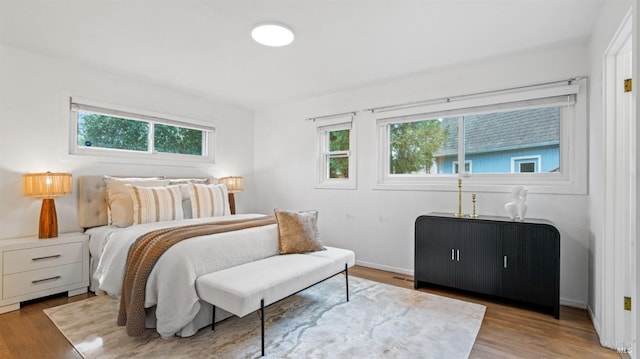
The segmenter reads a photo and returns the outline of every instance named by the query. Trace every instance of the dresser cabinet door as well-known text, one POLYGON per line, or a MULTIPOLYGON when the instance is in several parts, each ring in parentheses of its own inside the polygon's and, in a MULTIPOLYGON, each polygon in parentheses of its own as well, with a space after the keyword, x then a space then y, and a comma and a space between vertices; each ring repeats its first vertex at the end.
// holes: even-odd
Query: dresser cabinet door
POLYGON ((521 300, 540 305, 553 307, 557 300, 557 286, 559 255, 559 235, 556 229, 550 226, 535 226, 524 224, 507 224, 502 225, 503 235, 503 252, 505 257, 503 265, 503 297, 521 300))
POLYGON ((502 283, 501 274, 501 242, 500 227, 487 222, 452 220, 448 227, 450 231, 456 233, 456 288, 491 295, 500 295, 502 283))
POLYGON ((454 287, 456 278, 455 271, 455 241, 457 235, 448 231, 444 226, 439 224, 443 220, 435 217, 420 217, 416 220, 415 229, 415 278, 417 287, 418 282, 425 282, 438 285, 454 287))

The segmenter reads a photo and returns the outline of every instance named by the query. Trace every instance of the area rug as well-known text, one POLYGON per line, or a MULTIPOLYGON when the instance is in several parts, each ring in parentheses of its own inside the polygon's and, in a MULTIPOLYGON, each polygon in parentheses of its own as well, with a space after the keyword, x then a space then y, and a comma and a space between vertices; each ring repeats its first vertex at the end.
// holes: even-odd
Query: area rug
MULTIPOLYGON (((350 302, 345 301, 344 276, 338 276, 268 307, 265 315, 266 357, 278 358, 468 358, 485 313, 484 306, 375 282, 355 277, 349 277, 350 302)), ((216 324, 215 332, 205 327, 192 337, 163 339, 151 328, 143 336, 133 338, 126 335, 124 328, 115 325, 117 301, 107 296, 96 296, 88 299, 44 310, 46 314, 77 350, 86 358, 260 358, 260 320, 257 313, 238 318, 234 316, 216 324)))

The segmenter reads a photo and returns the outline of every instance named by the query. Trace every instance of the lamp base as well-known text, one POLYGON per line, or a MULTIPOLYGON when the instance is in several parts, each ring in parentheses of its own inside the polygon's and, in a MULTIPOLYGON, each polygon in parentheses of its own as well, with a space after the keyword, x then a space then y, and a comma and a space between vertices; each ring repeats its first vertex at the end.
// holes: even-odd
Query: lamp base
POLYGON ((229 203, 231 214, 236 214, 235 201, 234 193, 230 192, 229 191, 228 196, 229 203))
POLYGON ((44 198, 42 203, 39 222, 39 238, 54 238, 58 236, 57 215, 55 207, 55 203, 53 198, 44 198))

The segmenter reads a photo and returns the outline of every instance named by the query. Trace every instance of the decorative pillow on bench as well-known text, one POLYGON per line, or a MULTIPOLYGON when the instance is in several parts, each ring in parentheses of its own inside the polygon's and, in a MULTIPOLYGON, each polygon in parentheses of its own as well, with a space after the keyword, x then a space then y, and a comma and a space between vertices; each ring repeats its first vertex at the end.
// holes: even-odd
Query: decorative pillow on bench
POLYGON ((274 209, 278 229, 280 254, 303 253, 324 250, 323 245, 319 238, 319 233, 317 225, 317 220, 318 212, 314 210, 312 211, 295 211, 274 209))

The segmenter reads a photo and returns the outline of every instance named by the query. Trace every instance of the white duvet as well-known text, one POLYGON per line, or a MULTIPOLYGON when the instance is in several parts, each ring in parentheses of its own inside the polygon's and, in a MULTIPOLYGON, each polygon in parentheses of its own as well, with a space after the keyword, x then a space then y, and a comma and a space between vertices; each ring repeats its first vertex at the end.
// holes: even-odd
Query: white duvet
MULTIPOLYGON (((201 275, 278 254, 278 244, 277 225, 265 226, 192 238, 180 242, 172 247, 159 258, 147 281, 145 307, 156 309, 147 311, 147 327, 154 327, 162 337, 178 336, 192 336, 199 329, 209 324, 211 319, 211 307, 200 301, 195 288, 195 279, 201 275)), ((124 274, 128 250, 135 240, 148 231, 181 225, 235 219, 263 217, 257 214, 244 214, 238 215, 153 223, 131 226, 126 228, 104 227, 87 232, 93 236, 90 245, 92 256, 98 258, 94 276, 100 289, 112 296, 119 297, 124 274)))

